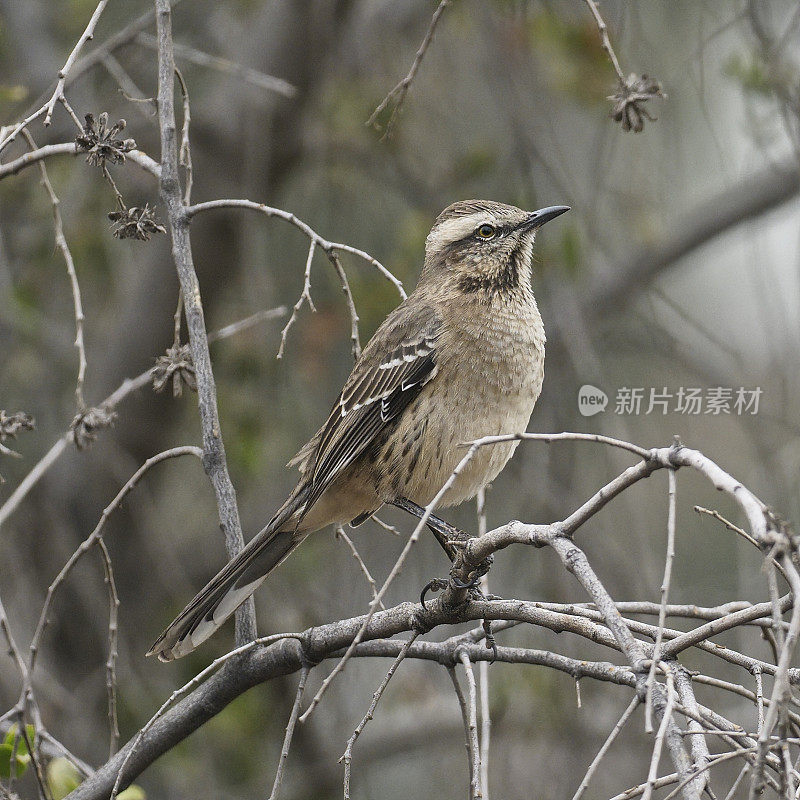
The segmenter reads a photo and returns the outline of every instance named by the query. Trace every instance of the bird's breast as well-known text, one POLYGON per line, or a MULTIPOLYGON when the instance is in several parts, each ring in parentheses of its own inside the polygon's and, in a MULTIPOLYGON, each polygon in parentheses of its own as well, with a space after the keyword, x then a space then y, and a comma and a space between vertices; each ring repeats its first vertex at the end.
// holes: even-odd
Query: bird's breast
MULTIPOLYGON (((382 494, 385 498, 401 495, 423 506, 427 505, 449 478, 467 452, 465 444, 485 436, 524 432, 542 387, 544 368, 544 331, 534 304, 531 311, 501 308, 487 318, 485 314, 464 317, 445 327, 437 347, 437 373, 398 421, 397 435, 389 438, 382 454, 383 471, 382 494)), ((497 476, 513 453, 518 442, 507 442, 481 447, 461 470, 439 502, 439 507, 454 505, 470 498, 497 476)))

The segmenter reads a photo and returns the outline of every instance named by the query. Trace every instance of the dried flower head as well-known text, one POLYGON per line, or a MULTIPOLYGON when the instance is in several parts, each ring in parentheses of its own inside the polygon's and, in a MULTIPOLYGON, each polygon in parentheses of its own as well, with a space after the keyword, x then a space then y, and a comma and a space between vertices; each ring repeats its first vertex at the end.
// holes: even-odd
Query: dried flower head
POLYGON ((76 137, 76 141, 79 151, 88 153, 86 162, 94 166, 104 167, 107 163, 121 163, 125 161, 125 154, 136 148, 136 142, 131 138, 122 140, 117 136, 126 126, 125 119, 120 119, 114 126, 108 127, 108 116, 105 112, 100 115, 97 125, 92 114, 85 114, 84 132, 76 137))
POLYGON ((181 396, 184 383, 192 391, 197 391, 196 375, 191 352, 188 344, 169 347, 165 354, 158 357, 152 373, 154 391, 161 392, 172 378, 173 388, 173 397, 181 396))
POLYGON ((116 418, 116 412, 106 407, 101 406, 87 409, 76 415, 70 426, 75 444, 78 450, 83 450, 90 446, 97 438, 99 431, 110 426, 116 418))
POLYGON ((608 97, 613 103, 610 115, 614 121, 620 122, 624 131, 642 132, 644 125, 644 120, 655 121, 656 118, 651 115, 643 105, 646 101, 655 97, 666 98, 660 83, 646 75, 638 76, 632 73, 620 87, 616 93, 608 97))
POLYGON ((4 410, 0 410, 0 442, 4 441, 9 438, 15 439, 18 433, 23 430, 33 430, 35 426, 35 420, 30 414, 20 411, 11 414, 7 414, 4 410))
POLYGON ((122 207, 117 211, 108 213, 108 218, 114 223, 112 227, 114 237, 121 239, 134 239, 148 242, 152 233, 166 233, 165 227, 156 222, 153 210, 146 204, 142 207, 134 207, 126 208, 122 207))

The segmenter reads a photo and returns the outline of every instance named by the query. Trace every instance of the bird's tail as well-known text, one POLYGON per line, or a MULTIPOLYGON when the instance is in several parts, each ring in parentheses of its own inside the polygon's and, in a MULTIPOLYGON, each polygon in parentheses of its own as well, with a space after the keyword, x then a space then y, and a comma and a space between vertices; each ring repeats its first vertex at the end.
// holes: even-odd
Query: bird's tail
POLYGON ((146 656, 157 655, 160 661, 170 661, 188 654, 213 634, 224 622, 261 584, 272 570, 280 564, 303 540, 304 535, 298 532, 298 524, 308 492, 306 487, 299 486, 266 527, 255 536, 192 600, 159 637, 148 652, 146 656))

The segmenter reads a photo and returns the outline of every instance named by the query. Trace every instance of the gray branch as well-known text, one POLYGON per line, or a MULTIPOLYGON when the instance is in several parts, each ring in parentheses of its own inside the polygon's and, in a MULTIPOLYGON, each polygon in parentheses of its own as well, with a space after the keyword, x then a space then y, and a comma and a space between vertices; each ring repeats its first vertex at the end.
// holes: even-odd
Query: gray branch
MULTIPOLYGON (((174 79, 175 69, 172 43, 170 3, 166 0, 156 0, 156 18, 159 43, 158 56, 158 104, 162 154, 161 159, 160 192, 167 213, 172 241, 172 251, 183 295, 187 327, 196 375, 204 454, 204 466, 214 488, 228 556, 232 558, 245 546, 235 493, 228 471, 217 405, 216 389, 211 363, 199 285, 193 262, 189 232, 189 221, 180 188, 178 150, 174 103, 174 79)), ((239 645, 256 637, 254 605, 251 598, 236 613, 236 641, 239 645)))

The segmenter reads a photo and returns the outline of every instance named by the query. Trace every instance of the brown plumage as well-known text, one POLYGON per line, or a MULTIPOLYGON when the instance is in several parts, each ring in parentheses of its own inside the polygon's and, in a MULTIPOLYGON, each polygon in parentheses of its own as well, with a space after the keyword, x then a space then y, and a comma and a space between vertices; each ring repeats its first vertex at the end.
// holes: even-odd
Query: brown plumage
MULTIPOLYGON (((267 526, 205 586, 149 650, 164 661, 185 655, 210 636, 308 534, 331 524, 362 521, 384 504, 405 498, 423 507, 430 502, 463 456, 463 443, 487 435, 525 431, 543 381, 545 333, 531 287, 531 259, 535 229, 568 209, 554 206, 532 213, 496 202, 475 200, 455 203, 440 213, 427 239, 425 261, 417 287, 382 323, 356 362, 325 424, 291 461, 302 473, 298 485, 267 526)), ((516 442, 481 449, 441 499, 439 507, 452 506, 472 497, 498 474, 515 450, 516 442)))

